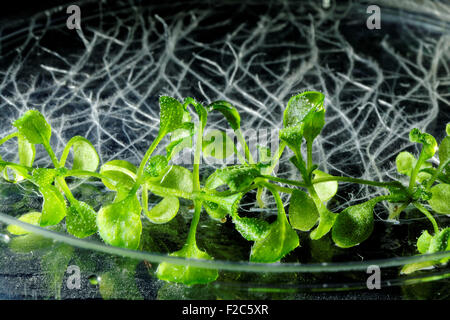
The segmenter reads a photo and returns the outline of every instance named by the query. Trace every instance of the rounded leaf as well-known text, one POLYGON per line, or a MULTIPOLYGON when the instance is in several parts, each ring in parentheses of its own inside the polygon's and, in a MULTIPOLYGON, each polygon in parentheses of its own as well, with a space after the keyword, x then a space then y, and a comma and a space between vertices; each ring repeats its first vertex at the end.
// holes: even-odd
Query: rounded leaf
POLYGON ((41 187, 39 189, 43 196, 44 200, 42 209, 42 213, 40 222, 40 226, 44 226, 42 227, 58 224, 66 215, 66 205, 64 197, 61 193, 55 186, 51 185, 41 187))
MULTIPOLYGON (((314 184, 314 188, 321 201, 324 202, 329 201, 337 193, 338 187, 338 182, 336 181, 326 181, 328 182, 323 182, 314 184)), ((314 170, 313 172, 315 180, 316 179, 324 178, 331 177, 333 176, 319 170, 314 170)))
POLYGON ((72 169, 77 170, 96 171, 98 167, 99 163, 99 158, 98 154, 96 150, 90 141, 83 137, 79 136, 75 136, 69 140, 64 150, 60 160, 61 165, 64 166, 69 152, 71 147, 73 150, 73 162, 72 169))
POLYGON ((133 186, 135 182, 136 178, 136 174, 137 170, 135 166, 129 162, 124 160, 112 160, 102 165, 100 169, 100 173, 108 177, 110 179, 102 179, 103 184, 108 188, 112 190, 117 191, 120 189, 130 190, 133 186))
POLYGON ((177 99, 167 96, 162 96, 159 98, 160 110, 160 134, 164 135, 177 129, 181 126, 183 119, 184 114, 184 110, 182 105, 177 99))
MULTIPOLYGON (((183 191, 188 193, 192 193, 193 187, 193 177, 192 172, 185 168, 177 165, 172 165, 162 177, 162 178, 157 181, 160 185, 164 187, 171 188, 183 191)), ((165 196, 164 194, 160 196, 165 196)))
POLYGON ((263 220, 255 218, 243 217, 234 217, 233 220, 236 229, 246 240, 251 241, 256 241, 261 240, 266 237, 270 230, 270 224, 263 220))
POLYGON ((294 231, 285 218, 278 217, 276 221, 271 224, 268 234, 260 240, 256 241, 252 247, 250 257, 250 261, 253 262, 270 263, 277 262, 287 254, 299 246, 299 238, 295 230, 294 231))
POLYGON ((29 110, 21 117, 16 120, 13 124, 18 130, 20 134, 26 138, 30 143, 35 144, 42 144, 50 142, 51 132, 51 126, 47 122, 43 115, 39 111, 35 110, 29 110))
POLYGON ((319 213, 316 206, 314 202, 308 194, 301 190, 295 189, 294 190, 291 197, 289 208, 289 221, 292 227, 299 230, 304 231, 309 231, 316 223, 319 217, 319 213))
MULTIPOLYGON (((41 213, 39 212, 31 212, 24 214, 19 217, 18 220, 34 225, 39 225, 39 224, 41 217, 41 213)), ((16 225, 10 225, 6 228, 8 232, 14 235, 24 235, 30 233, 30 231, 28 231, 21 227, 16 225)))
POLYGON ((87 203, 79 201, 73 201, 67 211, 66 221, 67 231, 76 237, 80 238, 84 238, 89 236, 97 232, 96 217, 96 213, 87 203))
POLYGON ((241 119, 239 113, 235 107, 228 102, 224 101, 220 100, 222 101, 216 101, 210 104, 208 107, 211 110, 216 110, 222 113, 225 118, 226 118, 230 126, 233 130, 238 130, 240 127, 240 123, 241 119))
POLYGON ((355 246, 367 239, 373 231, 374 218, 373 217, 373 210, 376 203, 375 201, 370 200, 364 203, 346 208, 346 209, 339 213, 333 226, 332 233, 332 237, 337 246, 344 248, 355 246))
MULTIPOLYGON (((208 269, 190 266, 188 265, 178 265, 171 263, 164 262, 159 264, 156 273, 157 277, 162 280, 179 283, 182 283, 186 285, 201 284, 209 283, 215 281, 218 277, 218 271, 215 269, 208 269)), ((211 260, 213 259, 205 252, 198 249, 196 245, 186 245, 180 250, 170 254, 170 256, 196 259, 211 260)))
POLYGON ((162 155, 157 155, 152 157, 151 157, 147 164, 145 168, 145 173, 152 177, 156 177, 160 176, 165 172, 168 165, 168 161, 166 157, 162 155))
POLYGON ((146 212, 146 216, 148 217, 150 221, 156 224, 160 224, 167 223, 175 217, 178 212, 179 208, 179 198, 171 196, 168 196, 164 198, 150 210, 146 212))
POLYGON ((404 151, 398 154, 396 158, 396 163, 397 171, 401 174, 407 175, 410 176, 413 169, 417 161, 414 156, 411 153, 404 151))
POLYGON ((417 242, 417 247, 419 252, 423 254, 427 252, 429 248, 431 240, 432 240, 433 236, 430 235, 427 230, 425 230, 418 239, 417 242))
POLYGON ((99 210, 96 221, 101 238, 107 243, 114 246, 131 249, 137 249, 139 246, 142 229, 142 225, 140 217, 141 208, 137 204, 133 196, 118 202, 103 207, 99 210))

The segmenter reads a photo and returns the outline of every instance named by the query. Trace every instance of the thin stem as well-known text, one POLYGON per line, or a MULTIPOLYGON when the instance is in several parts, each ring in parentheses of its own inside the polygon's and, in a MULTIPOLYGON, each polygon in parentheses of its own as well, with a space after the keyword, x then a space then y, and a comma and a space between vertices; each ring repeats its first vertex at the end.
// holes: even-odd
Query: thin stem
POLYGON ((437 178, 438 176, 443 170, 450 162, 450 159, 445 162, 441 162, 438 167, 434 172, 428 183, 427 182, 426 190, 429 190, 432 186, 434 182, 437 178))
MULTIPOLYGON (((331 181, 339 181, 355 183, 375 186, 386 187, 390 186, 397 187, 403 187, 403 185, 396 181, 386 182, 382 182, 360 179, 356 178, 346 177, 330 176, 332 177, 327 177, 315 179, 312 180, 311 183, 314 184, 331 181)), ((307 184, 304 182, 286 179, 268 175, 262 175, 262 177, 272 181, 275 181, 283 183, 297 186, 302 187, 307 187, 307 184)))
POLYGON ((434 232, 436 235, 439 231, 439 229, 436 221, 431 213, 422 205, 420 203, 414 202, 413 205, 423 213, 430 221, 433 226, 434 232))
POLYGON ((390 213, 388 219, 392 220, 399 216, 402 211, 411 203, 409 202, 405 202, 394 211, 390 213))
POLYGON ((57 177, 55 182, 60 186, 70 203, 74 203, 76 200, 72 193, 71 192, 63 177, 57 177))
POLYGON ((413 187, 414 187, 416 183, 416 179, 421 167, 425 160, 424 158, 424 154, 423 149, 420 154, 416 164, 411 174, 408 190, 411 194, 413 187))
POLYGON ((312 167, 313 164, 312 159, 312 145, 313 141, 311 141, 307 140, 307 167, 308 173, 312 167))
POLYGON ((145 167, 149 159, 156 148, 164 136, 164 134, 159 133, 148 149, 143 158, 140 164, 139 168, 137 172, 137 182, 142 177, 145 167))
POLYGON ((8 135, 0 140, 0 145, 1 145, 7 141, 13 138, 18 136, 19 133, 17 132, 13 132, 15 133, 12 133, 8 135))
POLYGON ((142 192, 141 196, 142 200, 142 205, 144 213, 147 214, 148 212, 148 188, 146 184, 144 184, 142 188, 142 192))
POLYGON ((281 142, 271 161, 271 164, 268 171, 267 172, 271 174, 273 171, 278 162, 282 155, 285 148, 286 148, 286 144, 285 142, 281 142))
POLYGON ((34 169, 33 167, 29 167, 24 165, 14 163, 6 161, 0 160, 0 165, 4 165, 7 166, 20 168, 24 169, 28 171, 32 171, 34 169))
POLYGON ((187 239, 187 245, 196 245, 196 239, 195 239, 197 227, 200 219, 200 217, 202 206, 202 201, 196 200, 194 202, 194 208, 195 206, 194 212, 193 219, 192 219, 187 239))
POLYGON ((44 140, 44 141, 43 145, 45 149, 49 155, 53 164, 55 168, 61 168, 61 165, 58 160, 54 152, 49 143, 44 140))
POLYGON ((104 175, 96 172, 84 170, 68 170, 63 176, 62 174, 63 177, 72 176, 76 177, 81 176, 89 176, 101 179, 109 180, 112 182, 114 182, 114 180, 113 180, 107 176, 104 175))
POLYGON ((200 190, 199 169, 199 168, 201 157, 203 135, 203 131, 201 125, 200 125, 198 129, 198 132, 195 151, 194 155, 193 174, 193 188, 196 192, 200 190))

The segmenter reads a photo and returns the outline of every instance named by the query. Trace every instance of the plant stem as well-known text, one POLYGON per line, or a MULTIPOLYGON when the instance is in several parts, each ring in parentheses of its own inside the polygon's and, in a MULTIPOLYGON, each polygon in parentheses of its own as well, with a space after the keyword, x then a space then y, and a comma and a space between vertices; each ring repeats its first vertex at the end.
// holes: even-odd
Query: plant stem
POLYGON ((18 136, 19 133, 17 132, 13 132, 15 133, 12 133, 8 135, 0 140, 0 145, 1 145, 7 141, 13 138, 18 136))
POLYGON ((414 187, 416 183, 416 179, 421 167, 425 160, 424 158, 424 154, 423 150, 422 150, 417 161, 415 166, 412 172, 411 173, 410 181, 408 189, 409 193, 411 193, 413 188, 414 187))
POLYGON ((240 144, 244 150, 244 153, 245 157, 250 164, 254 164, 254 161, 251 154, 248 146, 243 136, 241 128, 238 129, 234 131, 238 140, 240 144))
POLYGON ((44 140, 44 141, 43 145, 45 149, 50 157, 53 164, 56 169, 61 168, 61 164, 59 162, 54 152, 49 143, 44 140))
POLYGON ((311 141, 307 140, 307 170, 309 173, 311 169, 313 164, 312 159, 312 145, 313 141, 311 141))
POLYGON ((405 202, 389 215, 388 219, 392 220, 396 218, 410 203, 411 202, 405 202))
POLYGON ((142 205, 144 213, 147 215, 148 211, 148 188, 146 184, 144 184, 142 188, 142 195, 141 193, 142 201, 142 205))
POLYGON ((450 162, 450 159, 449 159, 445 162, 441 162, 438 167, 434 172, 432 176, 426 186, 426 190, 429 190, 432 186, 434 182, 437 178, 438 176, 443 170, 450 162))
POLYGON ((72 203, 76 202, 76 200, 69 188, 63 177, 58 177, 55 179, 55 183, 57 183, 63 191, 70 203, 72 203))
POLYGON ((272 184, 266 183, 262 183, 272 194, 275 200, 277 206, 278 212, 278 219, 282 219, 286 220, 287 219, 286 214, 284 209, 284 205, 282 201, 280 195, 279 197, 278 191, 274 188, 272 184))
POLYGON ((188 235, 187 240, 186 242, 188 246, 191 245, 196 245, 196 232, 200 217, 202 206, 202 201, 196 200, 194 202, 194 208, 195 206, 194 212, 193 219, 192 219, 188 235))
POLYGON ((150 146, 144 156, 140 164, 139 168, 137 172, 137 176, 136 181, 138 181, 140 180, 142 176, 146 165, 153 152, 156 148, 164 136, 164 134, 158 133, 157 137, 155 139, 150 146))
MULTIPOLYGON (((65 177, 57 177, 55 180, 55 184, 59 186, 63 191, 70 203, 72 203, 76 201, 76 200, 70 190, 64 178, 65 177)), ((49 155, 56 169, 57 168, 58 169, 62 167, 55 154, 51 146, 48 142, 44 140, 43 146, 49 155)))
MULTIPOLYGON (((386 187, 390 186, 397 187, 403 187, 403 185, 396 181, 386 182, 382 182, 367 180, 356 178, 347 177, 331 176, 332 177, 327 177, 315 179, 312 180, 311 183, 314 184, 331 181, 339 181, 355 183, 375 186, 386 187)), ((272 181, 274 181, 306 188, 308 186, 305 182, 293 180, 286 179, 268 175, 262 175, 262 177, 272 181)))
POLYGON ((417 202, 414 202, 413 205, 423 213, 430 221, 433 226, 434 232, 435 234, 439 233, 439 229, 436 221, 431 213, 421 204, 417 202))

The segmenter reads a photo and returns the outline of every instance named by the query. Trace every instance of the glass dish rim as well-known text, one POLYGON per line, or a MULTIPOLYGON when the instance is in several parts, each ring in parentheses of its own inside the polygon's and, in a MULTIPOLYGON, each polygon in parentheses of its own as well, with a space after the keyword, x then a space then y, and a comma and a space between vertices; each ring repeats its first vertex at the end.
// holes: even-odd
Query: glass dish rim
POLYGON ((377 266, 381 268, 398 267, 407 264, 450 258, 450 251, 446 251, 434 253, 400 257, 362 261, 334 262, 312 263, 257 263, 241 261, 210 260, 176 257, 161 253, 154 253, 146 251, 131 250, 124 248, 109 246, 100 242, 84 239, 79 239, 69 235, 47 229, 21 221, 4 213, 0 213, 0 222, 10 225, 16 225, 23 228, 28 231, 78 248, 109 254, 157 263, 166 262, 179 265, 199 267, 209 269, 215 269, 239 272, 263 272, 278 273, 299 272, 303 273, 326 272, 355 271, 365 271, 370 266, 377 266))

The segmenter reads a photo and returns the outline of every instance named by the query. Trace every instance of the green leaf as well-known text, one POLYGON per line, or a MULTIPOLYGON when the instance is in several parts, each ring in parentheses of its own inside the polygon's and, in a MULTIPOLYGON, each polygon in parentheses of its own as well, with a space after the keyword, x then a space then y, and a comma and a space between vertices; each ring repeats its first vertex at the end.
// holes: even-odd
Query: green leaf
MULTIPOLYGON (((35 158, 35 154, 36 152, 34 144, 30 143, 25 137, 19 134, 18 137, 18 144, 19 162, 21 165, 31 167, 33 164, 35 158)), ((23 177, 19 177, 22 178, 23 180, 23 177)))
POLYGON ((289 208, 289 221, 292 227, 299 230, 304 231, 309 231, 316 223, 319 217, 319 213, 316 206, 314 202, 308 194, 303 191, 298 189, 294 189, 291 198, 289 208))
POLYGON ((189 122, 184 122, 180 128, 171 133, 170 138, 170 142, 166 149, 166 155, 169 160, 176 154, 185 148, 191 148, 193 144, 192 142, 195 131, 195 127, 193 123, 189 122))
POLYGON ((450 214, 450 184, 437 184, 430 189, 432 196, 428 201, 434 211, 438 213, 445 214, 450 214))
POLYGON ((66 221, 67 231, 76 237, 80 238, 84 238, 89 236, 97 232, 96 217, 96 213, 87 203, 79 201, 71 201, 70 206, 67 211, 66 221))
POLYGON ((303 135, 304 135, 306 141, 310 141, 312 142, 320 133, 325 124, 325 109, 322 108, 322 109, 311 113, 307 115, 303 121, 304 123, 303 135))
POLYGON ((429 248, 431 240, 432 240, 433 236, 430 235, 427 230, 425 230, 418 239, 417 242, 417 247, 419 252, 423 254, 427 252, 429 248))
POLYGON ((216 175, 215 181, 221 181, 229 186, 230 190, 235 191, 240 191, 246 188, 252 184, 255 178, 261 175, 259 165, 234 165, 236 166, 231 166, 220 169, 217 169, 215 173, 216 175))
POLYGON ((159 135, 165 135, 181 127, 183 121, 184 111, 182 104, 174 98, 167 96, 161 96, 159 100, 160 108, 160 124, 159 135))
POLYGON ((446 126, 446 130, 447 136, 450 136, 450 124, 449 122, 446 126))
POLYGON ((336 245, 342 248, 348 248, 357 245, 367 239, 372 234, 374 222, 373 214, 373 210, 377 202, 376 197, 364 203, 348 207, 338 214, 332 230, 332 238, 336 245))
POLYGON ((168 166, 168 161, 166 157, 162 155, 157 155, 152 157, 151 157, 147 164, 145 168, 145 173, 149 175, 151 177, 156 177, 160 176, 164 173, 165 173, 168 166))
POLYGON ((286 143, 289 148, 295 152, 299 152, 303 139, 303 126, 297 126, 293 127, 288 127, 284 128, 279 131, 280 137, 280 139, 286 143))
POLYGON ((238 130, 240 127, 240 121, 241 121, 239 113, 235 107, 228 102, 224 101, 220 100, 222 101, 217 101, 213 102, 208 106, 208 110, 216 110, 220 112, 221 112, 228 122, 230 126, 233 130, 238 130))
POLYGON ((135 195, 124 199, 101 208, 97 215, 97 224, 99 233, 102 239, 107 243, 114 246, 131 249, 137 249, 139 246, 142 229, 142 225, 140 217, 141 208, 138 200, 135 195))
MULTIPOLYGON (((445 251, 450 251, 450 228, 445 228, 435 235, 433 236, 429 235, 425 230, 419 238, 417 242, 418 251, 423 254, 430 254, 445 251)), ((437 261, 433 260, 415 263, 410 264, 406 265, 402 268, 401 273, 405 274, 409 274, 418 270, 431 267, 439 263, 444 264, 448 262, 450 258, 444 258, 437 261)))
POLYGON ((42 213, 40 222, 40 226, 44 226, 42 227, 58 224, 66 215, 66 205, 64 197, 56 187, 52 185, 48 185, 39 188, 39 189, 43 196, 44 200, 42 209, 42 213))
POLYGON ((51 134, 51 126, 47 122, 43 115, 39 111, 35 110, 29 110, 12 124, 18 129, 19 133, 27 139, 30 143, 35 144, 48 144, 50 140, 51 134))
POLYGON ((311 231, 310 236, 311 240, 317 240, 321 238, 329 232, 335 223, 336 220, 338 215, 328 210, 323 204, 318 204, 316 201, 316 205, 318 209, 319 213, 319 224, 315 229, 311 231))
POLYGON ((315 111, 317 109, 321 110, 323 106, 324 96, 322 93, 314 91, 307 91, 302 93, 295 96, 291 97, 284 112, 283 119, 283 124, 285 128, 290 127, 294 127, 299 126, 303 124, 304 120, 311 111, 315 111))
POLYGON ((255 218, 244 217, 240 217, 236 215, 233 218, 233 222, 237 231, 248 241, 258 241, 264 239, 268 234, 270 230, 270 224, 263 220, 255 218))
POLYGON ((309 141, 313 141, 315 137, 319 134, 324 124, 324 111, 323 106, 324 96, 322 93, 313 91, 307 91, 292 97, 289 101, 283 115, 283 129, 280 130, 280 139, 286 143, 298 156, 299 154, 304 135, 309 141))
POLYGON ((445 168, 450 162, 450 137, 448 136, 442 140, 440 145, 439 146, 439 151, 438 151, 440 163, 440 167, 445 168))
POLYGON ((294 249, 299 246, 299 239, 297 234, 288 223, 286 217, 282 218, 279 216, 276 221, 270 224, 270 228, 266 236, 260 240, 256 241, 252 247, 250 257, 250 262, 272 263, 278 261, 294 249))
MULTIPOLYGON (((400 174, 405 174, 403 175, 411 176, 413 170, 416 165, 417 160, 410 152, 403 151, 398 154, 396 158, 396 162, 397 170, 400 174)), ((431 174, 430 174, 425 171, 420 171, 418 174, 416 180, 420 183, 430 178, 431 178, 431 174)), ((420 170, 423 170, 428 168, 432 168, 432 164, 425 162, 421 164, 420 170)))
POLYGON ((117 191, 120 189, 129 190, 133 187, 136 179, 136 174, 137 170, 135 166, 129 162, 124 160, 112 160, 102 165, 100 169, 100 173, 110 179, 102 179, 103 184, 108 188, 112 190, 117 191))
MULTIPOLYGON (((314 184, 314 188, 317 194, 322 202, 326 202, 333 198, 336 193, 337 193, 338 187, 338 182, 336 181, 326 181, 328 182, 323 182, 314 184)), ((315 170, 313 171, 314 177, 314 179, 327 178, 332 176, 326 173, 319 170, 315 170)))
POLYGON ((419 129, 415 128, 410 131, 409 137, 411 142, 420 143, 423 145, 421 153, 423 154, 424 159, 428 159, 432 157, 435 153, 437 150, 437 143, 434 137, 431 135, 427 133, 422 133, 419 129))
MULTIPOLYGON (((30 212, 25 214, 24 214, 19 217, 18 220, 34 225, 39 225, 41 217, 41 213, 39 212, 30 212)), ((7 227, 7 231, 11 234, 16 235, 24 235, 30 233, 30 231, 28 231, 19 226, 15 225, 10 225, 7 227)))
POLYGON ((146 214, 150 221, 156 224, 162 224, 168 222, 174 218, 178 212, 179 208, 179 201, 177 197, 167 196, 164 198, 150 210, 146 212, 146 214))
POLYGON ((209 157, 214 157, 218 159, 225 159, 234 154, 235 145, 231 138, 224 132, 220 130, 209 130, 205 136, 202 141, 202 147, 204 156, 209 157))
MULTIPOLYGON (((159 264, 156 274, 159 279, 172 282, 181 283, 188 285, 209 283, 215 281, 218 277, 218 271, 215 269, 208 269, 190 266, 188 265, 180 265, 164 262, 159 264)), ((213 260, 207 253, 200 250, 198 248, 195 244, 186 244, 182 249, 171 254, 169 256, 193 259, 213 260)))
POLYGON ((405 151, 403 151, 398 154, 396 158, 396 162, 397 170, 400 174, 404 174, 405 175, 410 176, 413 169, 414 168, 417 161, 415 157, 410 153, 405 151))
POLYGON ((73 162, 72 169, 77 170, 96 171, 98 167, 99 163, 99 157, 97 152, 91 142, 85 138, 80 136, 75 136, 70 139, 65 148, 61 157, 60 162, 61 165, 64 166, 71 147, 73 150, 73 162))
MULTIPOLYGON (((439 232, 438 234, 434 235, 430 242, 428 250, 428 253, 433 253, 445 251, 449 251, 450 249, 450 227, 447 227, 439 232)), ((444 258, 442 262, 443 263, 444 263, 450 259, 450 258, 444 258)))

